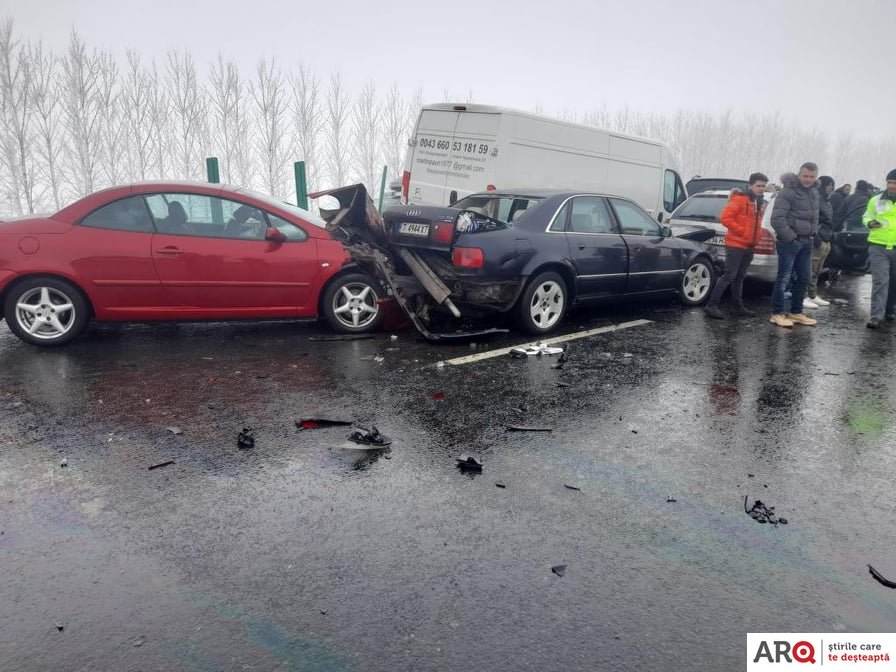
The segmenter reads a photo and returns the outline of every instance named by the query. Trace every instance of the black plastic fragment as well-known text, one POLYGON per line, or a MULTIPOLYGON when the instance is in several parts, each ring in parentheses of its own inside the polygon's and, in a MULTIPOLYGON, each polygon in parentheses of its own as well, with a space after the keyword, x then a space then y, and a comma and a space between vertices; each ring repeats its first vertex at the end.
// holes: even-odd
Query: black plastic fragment
POLYGON ((456 458, 458 468, 462 470, 473 471, 482 471, 484 465, 478 456, 464 453, 456 458))
POLYGON ((375 425, 369 429, 362 427, 358 427, 348 436, 349 440, 360 445, 368 445, 378 447, 385 447, 391 445, 392 441, 389 437, 381 434, 375 425))
POLYGON ((525 432, 552 432, 552 428, 545 427, 519 426, 511 425, 506 427, 506 431, 525 432))
POLYGON ((560 388, 569 388, 573 386, 569 383, 562 382, 558 382, 554 384, 560 388))
POLYGON ((242 430, 238 435, 238 439, 237 444, 239 449, 249 449, 253 448, 255 444, 254 431, 252 427, 246 426, 242 430))
POLYGON ((173 460, 168 460, 163 462, 151 465, 148 468, 148 470, 152 470, 168 466, 176 462, 173 460))
POLYGON ((896 582, 890 580, 886 578, 879 572, 869 564, 868 566, 869 572, 873 578, 883 585, 887 587, 892 589, 896 589, 896 582))
POLYGON ((773 506, 768 506, 759 500, 756 500, 751 508, 748 508, 748 496, 744 497, 744 509, 746 514, 760 524, 783 525, 787 525, 787 519, 778 517, 773 506))
POLYGON ((552 572, 559 577, 563 577, 568 566, 564 564, 562 565, 553 566, 551 569, 552 572))
POLYGON ((498 488, 502 488, 502 489, 506 488, 506 485, 504 483, 496 482, 495 484, 498 488))
POLYGON ((344 419, 328 417, 308 417, 304 418, 299 418, 295 420, 296 427, 301 430, 313 429, 321 427, 342 426, 351 426, 353 421, 344 419))
POLYGON ((571 490, 576 491, 581 491, 581 488, 574 486, 566 484, 564 484, 564 487, 571 490))

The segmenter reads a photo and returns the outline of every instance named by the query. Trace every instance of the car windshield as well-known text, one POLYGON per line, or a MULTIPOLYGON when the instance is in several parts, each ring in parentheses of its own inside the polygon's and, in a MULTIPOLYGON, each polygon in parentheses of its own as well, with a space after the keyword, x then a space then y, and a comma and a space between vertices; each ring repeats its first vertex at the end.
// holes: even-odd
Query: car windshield
POLYGON ((671 218, 676 219, 692 219, 704 221, 719 221, 720 216, 723 209, 728 200, 727 196, 718 195, 720 196, 699 196, 688 198, 676 211, 672 213, 671 218))
POLYGON ((287 202, 279 200, 269 195, 246 189, 241 189, 238 193, 243 193, 267 204, 285 211, 295 216, 308 223, 322 228, 326 228, 326 222, 322 219, 309 211, 287 202))
POLYGON ((742 180, 727 178, 696 178, 689 181, 686 186, 687 194, 692 195, 709 190, 743 188, 747 180, 742 180))
POLYGON ((481 214, 508 225, 512 226, 526 211, 535 207, 543 199, 538 197, 522 196, 502 194, 502 195, 477 194, 466 197, 451 206, 460 209, 464 209, 481 214))

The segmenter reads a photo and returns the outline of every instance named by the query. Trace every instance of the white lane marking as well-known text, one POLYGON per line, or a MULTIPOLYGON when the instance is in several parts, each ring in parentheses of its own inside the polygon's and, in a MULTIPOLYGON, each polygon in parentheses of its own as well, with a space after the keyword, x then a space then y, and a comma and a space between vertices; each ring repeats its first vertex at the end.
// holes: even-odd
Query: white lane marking
POLYGON ((545 339, 535 342, 527 343, 452 359, 444 361, 445 363, 456 366, 508 355, 512 349, 522 347, 522 348, 535 346, 539 343, 550 345, 584 338, 598 334, 611 332, 651 324, 651 320, 642 319, 593 329, 545 339))

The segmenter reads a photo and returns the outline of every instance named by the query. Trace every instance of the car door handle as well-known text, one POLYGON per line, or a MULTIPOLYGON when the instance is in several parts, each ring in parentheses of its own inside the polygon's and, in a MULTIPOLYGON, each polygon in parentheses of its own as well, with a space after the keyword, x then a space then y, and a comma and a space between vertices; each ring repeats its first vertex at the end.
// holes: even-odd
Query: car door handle
POLYGON ((178 255, 183 254, 179 248, 172 246, 161 248, 157 250, 157 254, 164 255, 178 255))

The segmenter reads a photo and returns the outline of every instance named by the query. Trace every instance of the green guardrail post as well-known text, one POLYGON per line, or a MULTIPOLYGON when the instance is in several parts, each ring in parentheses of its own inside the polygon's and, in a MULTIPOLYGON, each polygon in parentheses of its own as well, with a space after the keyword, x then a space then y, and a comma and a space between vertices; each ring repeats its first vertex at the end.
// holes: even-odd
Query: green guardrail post
POLYGON ((299 161, 294 163, 297 206, 306 210, 310 207, 308 205, 306 167, 304 161, 299 161))
POLYGON ((384 164, 382 173, 380 194, 379 199, 379 205, 378 210, 382 213, 386 183, 388 166, 384 164))
POLYGON ((209 183, 220 183, 219 165, 217 157, 207 157, 206 162, 207 174, 209 183))

